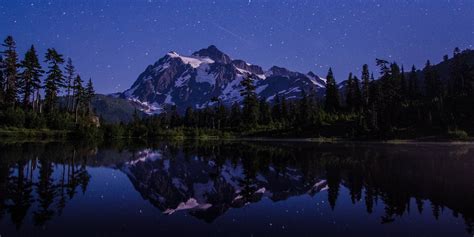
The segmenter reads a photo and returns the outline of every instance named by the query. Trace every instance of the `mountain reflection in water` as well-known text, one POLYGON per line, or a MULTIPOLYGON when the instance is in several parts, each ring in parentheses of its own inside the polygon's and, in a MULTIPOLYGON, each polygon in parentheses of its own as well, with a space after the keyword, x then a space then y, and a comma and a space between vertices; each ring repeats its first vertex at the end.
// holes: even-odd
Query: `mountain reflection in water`
MULTIPOLYGON (((370 227, 400 223, 402 227, 423 225, 423 221, 414 221, 413 217, 416 213, 433 218, 448 232, 455 231, 445 218, 439 218, 444 213, 449 213, 452 220, 464 222, 455 233, 463 233, 468 236, 474 232, 474 145, 466 144, 326 144, 291 142, 215 142, 200 142, 196 141, 178 142, 164 141, 146 145, 100 146, 75 145, 68 143, 14 143, 0 145, 0 230, 8 230, 8 234, 21 234, 24 227, 30 233, 40 232, 46 225, 49 230, 59 228, 54 221, 67 221, 63 215, 71 204, 70 214, 76 214, 78 225, 88 216, 80 216, 81 211, 105 204, 92 203, 86 198, 88 193, 100 192, 102 196, 114 194, 104 186, 96 186, 93 191, 88 189, 90 182, 101 179, 106 170, 114 170, 126 175, 134 188, 126 192, 136 192, 160 212, 153 218, 170 218, 180 213, 189 214, 193 218, 201 221, 192 225, 212 225, 227 214, 230 210, 262 208, 270 212, 265 200, 275 203, 290 203, 291 198, 307 196, 313 198, 324 195, 326 200, 321 200, 334 212, 348 207, 344 203, 364 206, 357 213, 349 214, 347 218, 376 215, 376 220, 366 224, 370 227), (252 204, 266 204, 260 208, 252 204)), ((111 202, 116 202, 126 209, 129 203, 117 197, 111 202)), ((114 223, 114 216, 106 216, 107 222, 114 223)), ((433 233, 420 232, 429 235, 440 235, 433 228, 433 233)), ((287 214, 282 220, 290 220, 293 214, 287 214)), ((185 222, 186 215, 176 217, 185 222)), ((332 228, 326 228, 325 233, 332 233, 332 228)), ((158 225, 154 233, 161 232, 158 225)), ((106 229, 97 232, 107 233, 106 229)), ((411 233, 418 233, 414 228, 411 233)), ((352 231, 349 225, 347 232, 352 231)))

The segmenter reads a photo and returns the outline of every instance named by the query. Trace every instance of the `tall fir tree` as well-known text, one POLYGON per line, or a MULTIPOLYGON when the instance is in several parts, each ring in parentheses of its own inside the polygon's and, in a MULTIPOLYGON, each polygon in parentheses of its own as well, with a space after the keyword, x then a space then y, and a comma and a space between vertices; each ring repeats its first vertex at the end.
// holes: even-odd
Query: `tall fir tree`
POLYGON ((403 65, 402 64, 400 79, 400 94, 403 100, 406 100, 408 93, 408 87, 406 79, 405 72, 403 65))
POLYGON ((381 102, 381 97, 380 99, 381 91, 380 84, 377 80, 376 82, 373 74, 372 72, 370 79, 371 83, 370 84, 369 93, 370 91, 369 98, 369 111, 367 115, 368 124, 367 124, 370 129, 374 130, 378 130, 379 126, 378 119, 378 112, 381 102))
POLYGON ((251 127, 255 126, 258 120, 258 103, 257 96, 255 92, 254 80, 251 76, 247 76, 241 81, 241 85, 243 88, 240 94, 244 97, 243 102, 243 110, 242 112, 243 120, 245 124, 251 127))
POLYGON ((64 63, 64 60, 62 55, 58 53, 55 49, 51 48, 47 50, 45 58, 47 59, 44 61, 48 63, 48 69, 47 76, 44 87, 45 89, 45 102, 47 107, 50 111, 55 109, 58 98, 59 93, 61 88, 64 87, 64 79, 62 71, 60 65, 64 63))
POLYGON ((280 108, 281 116, 281 120, 284 124, 290 121, 289 108, 287 100, 285 96, 282 96, 281 99, 281 104, 280 108))
POLYGON ((271 111, 270 105, 266 102, 265 98, 261 98, 259 102, 259 121, 258 119, 259 124, 263 125, 267 125, 271 123, 272 122, 271 111))
POLYGON ((85 104, 87 110, 87 114, 91 114, 91 104, 93 97, 94 99, 95 93, 95 92, 91 78, 88 81, 87 85, 86 83, 85 94, 85 100, 86 106, 85 104))
POLYGON ((354 110, 354 83, 352 73, 349 73, 349 76, 346 82, 346 97, 345 95, 347 109, 351 112, 355 111, 354 110))
POLYGON ((362 91, 363 105, 365 109, 368 109, 369 100, 370 90, 370 76, 368 66, 367 64, 364 64, 362 68, 362 78, 361 76, 362 84, 362 91))
POLYGON ((184 118, 184 125, 188 127, 195 127, 196 125, 196 120, 195 113, 192 107, 187 107, 185 111, 184 118))
POLYGON ((230 118, 230 122, 232 127, 238 127, 241 125, 242 121, 242 113, 240 105, 236 102, 234 103, 233 103, 231 107, 230 118))
POLYGON ((4 62, 3 57, 0 53, 0 108, 2 107, 4 103, 4 99, 5 91, 4 92, 5 86, 4 68, 4 62))
POLYGON ((228 111, 226 107, 223 102, 219 99, 218 98, 218 103, 216 107, 215 105, 215 114, 217 122, 217 129, 221 129, 227 126, 228 115, 228 111))
POLYGON ((7 36, 2 46, 6 48, 3 52, 4 57, 4 61, 5 69, 4 67, 5 87, 5 92, 4 101, 7 106, 13 106, 17 103, 18 81, 18 65, 19 67, 18 60, 18 55, 16 51, 16 44, 12 36, 7 36))
POLYGON ((73 85, 74 95, 74 104, 75 120, 76 124, 78 121, 78 117, 79 111, 83 106, 85 99, 85 91, 83 85, 83 81, 80 76, 81 75, 77 75, 75 78, 73 85))
POLYGON ((359 112, 361 110, 363 102, 362 101, 362 93, 360 87, 360 81, 355 75, 353 78, 353 87, 354 93, 353 91, 354 106, 354 110, 355 112, 359 112))
POLYGON ((39 102, 39 98, 40 90, 42 82, 41 81, 41 77, 44 72, 41 67, 36 51, 33 44, 27 52, 26 52, 24 60, 20 63, 23 70, 20 75, 20 90, 23 95, 23 104, 25 108, 29 107, 31 102, 36 102, 33 104, 37 105, 39 102))
POLYGON ((311 103, 310 99, 305 91, 303 89, 301 99, 299 100, 297 117, 295 127, 304 128, 309 127, 310 124, 312 120, 311 107, 311 103))
POLYGON ((66 94, 66 109, 69 111, 71 109, 73 101, 73 94, 71 96, 71 93, 73 93, 73 83, 75 78, 76 71, 71 58, 68 58, 66 63, 65 70, 66 74, 65 78, 66 94))
POLYGON ((411 100, 414 100, 418 98, 419 93, 418 82, 418 78, 415 66, 413 65, 410 72, 408 82, 408 86, 409 96, 411 100))
POLYGON ((428 59, 423 70, 424 79, 425 85, 425 91, 426 95, 429 99, 433 99, 439 96, 440 96, 440 83, 439 78, 435 70, 433 69, 431 64, 429 60, 428 59))
POLYGON ((330 112, 337 112, 340 106, 339 97, 339 93, 335 79, 331 68, 330 68, 327 75, 326 80, 327 78, 325 105, 327 111, 330 112))
POLYGON ((277 93, 274 98, 273 102, 272 111, 272 118, 274 122, 281 122, 281 100, 279 94, 277 93))

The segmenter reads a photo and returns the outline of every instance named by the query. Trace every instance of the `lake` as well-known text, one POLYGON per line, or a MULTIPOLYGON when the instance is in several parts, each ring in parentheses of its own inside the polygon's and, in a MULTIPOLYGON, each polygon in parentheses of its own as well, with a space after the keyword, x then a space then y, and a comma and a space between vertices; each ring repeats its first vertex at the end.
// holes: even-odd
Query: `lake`
POLYGON ((474 144, 429 143, 397 144, 371 143, 323 143, 278 141, 159 141, 145 144, 123 144, 111 141, 109 145, 96 145, 67 142, 41 142, 4 143, 0 145, 0 236, 135 236, 139 235, 250 236, 317 236, 472 236, 474 227, 474 144))

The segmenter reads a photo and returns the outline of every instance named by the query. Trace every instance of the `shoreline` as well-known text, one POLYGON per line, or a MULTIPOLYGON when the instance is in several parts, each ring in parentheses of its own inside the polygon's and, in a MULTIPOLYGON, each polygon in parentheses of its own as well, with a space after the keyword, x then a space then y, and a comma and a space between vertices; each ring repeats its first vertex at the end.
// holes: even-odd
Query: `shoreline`
MULTIPOLYGON (((474 144, 474 137, 469 137, 465 139, 454 139, 441 136, 428 136, 416 138, 404 139, 369 139, 326 137, 262 137, 240 136, 215 136, 211 135, 197 136, 182 136, 164 135, 151 138, 122 137, 110 138, 103 138, 106 139, 127 140, 140 139, 144 141, 171 140, 192 140, 211 141, 215 140, 226 141, 244 141, 277 142, 294 142, 317 143, 329 143, 338 144, 345 143, 368 144, 413 144, 417 143, 422 144, 474 144)), ((78 141, 85 140, 71 137, 70 135, 73 131, 63 130, 37 129, 29 129, 8 128, 4 129, 0 129, 0 138, 2 141, 19 142, 31 142, 78 141)))

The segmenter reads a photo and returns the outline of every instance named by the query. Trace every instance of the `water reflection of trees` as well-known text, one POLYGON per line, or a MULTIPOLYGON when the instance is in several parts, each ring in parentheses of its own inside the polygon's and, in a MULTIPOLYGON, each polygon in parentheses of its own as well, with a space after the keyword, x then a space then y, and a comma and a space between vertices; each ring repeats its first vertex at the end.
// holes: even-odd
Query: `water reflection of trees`
POLYGON ((90 176, 86 170, 87 157, 91 154, 91 150, 87 148, 78 148, 64 144, 41 144, 23 143, 19 144, 0 145, 1 152, 0 157, 0 218, 3 218, 5 214, 10 214, 11 220, 16 226, 17 230, 21 227, 27 215, 31 212, 34 224, 39 225, 43 225, 54 217, 62 214, 67 202, 74 198, 78 190, 84 193, 90 180, 90 176))
POLYGON ((368 213, 373 213, 375 205, 383 205, 384 214, 380 216, 380 223, 390 223, 414 211, 421 213, 429 212, 437 220, 442 213, 450 209, 455 217, 461 216, 465 221, 468 232, 472 234, 474 223, 474 182, 472 170, 474 170, 474 146, 470 145, 414 144, 401 145, 383 144, 352 144, 348 145, 340 144, 335 145, 323 144, 318 145, 310 143, 301 144, 280 142, 276 144, 272 143, 246 142, 230 143, 226 142, 216 143, 187 142, 174 144, 167 142, 157 146, 158 150, 163 151, 163 156, 174 160, 181 149, 188 157, 197 156, 201 158, 215 161, 218 169, 224 164, 226 160, 230 160, 235 164, 243 164, 245 177, 243 180, 244 192, 250 202, 253 198, 255 177, 257 173, 267 171, 270 166, 283 173, 287 167, 295 168, 302 172, 304 180, 309 181, 322 175, 327 180, 328 190, 328 201, 332 209, 337 208, 337 201, 340 196, 340 188, 344 185, 349 191, 349 196, 352 203, 363 202, 368 213))
MULTIPOLYGON (((232 203, 233 207, 238 207, 244 203, 260 201, 261 196, 255 196, 257 175, 261 173, 269 173, 270 166, 278 174, 268 181, 273 193, 271 199, 275 201, 284 200, 291 196, 312 192, 311 187, 314 180, 324 178, 328 187, 328 202, 332 209, 337 209, 341 198, 349 198, 351 203, 362 203, 368 213, 375 213, 375 206, 384 208, 380 218, 380 223, 390 223, 412 212, 427 213, 436 218, 449 209, 455 217, 460 216, 465 220, 467 230, 472 233, 474 222, 474 186, 472 169, 474 171, 474 151, 472 145, 446 146, 442 145, 336 144, 293 143, 287 142, 272 143, 258 142, 205 142, 199 141, 171 142, 167 141, 133 146, 116 144, 112 147, 106 146, 99 149, 94 147, 59 143, 37 144, 31 143, 0 145, 0 220, 8 214, 18 229, 30 214, 35 225, 42 225, 56 216, 60 216, 68 202, 80 192, 85 193, 91 176, 86 171, 86 165, 119 167, 125 162, 139 158, 138 154, 146 147, 159 151, 164 159, 169 159, 172 166, 178 162, 184 167, 189 166, 193 158, 197 157, 207 163, 211 162, 216 165, 208 172, 209 178, 217 183, 222 169, 229 162, 234 166, 242 166, 245 175, 241 182, 241 204, 232 203), (301 174, 301 184, 311 183, 296 187, 287 176, 290 168, 301 174), (341 187, 348 188, 349 197, 341 196, 341 187)), ((170 195, 170 199, 175 198, 167 179, 163 177, 153 177, 165 191, 159 195, 170 195)), ((216 197, 215 202, 230 202, 234 199, 227 194, 229 190, 221 189, 222 197, 216 197)), ((226 208, 214 212, 209 220, 225 213, 226 208)), ((149 196, 157 193, 136 189, 144 196, 149 196)), ((210 218, 200 213, 194 213, 200 218, 210 218)), ((180 201, 176 200, 175 207, 180 201)))

